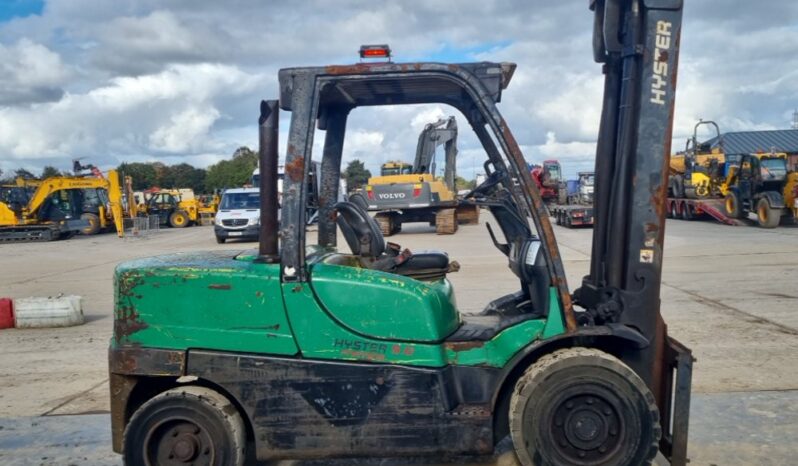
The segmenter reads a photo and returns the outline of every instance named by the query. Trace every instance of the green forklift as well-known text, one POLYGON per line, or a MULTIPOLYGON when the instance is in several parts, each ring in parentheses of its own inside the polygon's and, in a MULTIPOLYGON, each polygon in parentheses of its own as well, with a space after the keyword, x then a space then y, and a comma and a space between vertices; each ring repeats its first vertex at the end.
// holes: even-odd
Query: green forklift
POLYGON ((282 69, 279 73, 280 98, 260 104, 261 233, 258 251, 183 253, 125 262, 115 272, 115 322, 109 353, 113 449, 130 465, 240 465, 253 460, 371 457, 490 455, 498 443, 509 437, 521 465, 650 465, 659 451, 668 464, 685 466, 692 363, 690 351, 669 336, 659 309, 667 179, 682 6, 681 1, 591 1, 595 16, 594 51, 607 76, 597 151, 595 225, 590 272, 572 295, 547 212, 518 145, 497 106, 516 66, 512 63, 393 63, 386 47, 365 47, 367 56, 384 60, 350 65, 282 69), (427 103, 448 104, 460 111, 484 147, 487 178, 465 197, 489 210, 501 235, 488 228, 490 237, 518 280, 518 291, 493 299, 479 315, 460 314, 448 274, 456 268, 445 252, 412 252, 385 241, 375 220, 355 204, 337 201, 347 115, 357 107, 427 103), (308 188, 315 128, 326 133, 321 154, 318 241, 311 245, 306 235, 308 188), (279 223, 277 217, 277 134, 280 109, 291 113, 279 223), (336 244, 339 229, 349 248, 336 244))

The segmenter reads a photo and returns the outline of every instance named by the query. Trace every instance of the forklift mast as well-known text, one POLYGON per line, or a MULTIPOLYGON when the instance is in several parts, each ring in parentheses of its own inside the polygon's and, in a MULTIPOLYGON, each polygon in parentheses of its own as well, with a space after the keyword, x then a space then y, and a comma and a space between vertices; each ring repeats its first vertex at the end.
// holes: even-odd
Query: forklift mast
POLYGON ((445 156, 445 163, 444 182, 450 189, 454 190, 456 172, 455 168, 456 164, 455 160, 457 153, 456 143, 458 131, 455 117, 451 116, 445 119, 440 119, 434 123, 427 124, 419 135, 417 149, 413 169, 413 174, 420 174, 429 173, 435 176, 434 156, 436 148, 444 144, 445 156))
POLYGON ((649 342, 642 350, 626 352, 623 359, 650 387, 660 402, 661 412, 670 412, 663 409, 666 380, 663 356, 675 342, 666 337, 666 330, 660 311, 660 295, 667 192, 667 183, 683 0, 592 0, 590 6, 595 13, 594 59, 603 65, 605 80, 603 104, 596 154, 595 177, 595 220, 590 271, 574 294, 575 302, 586 310, 579 315, 582 322, 630 327, 640 332, 649 342))

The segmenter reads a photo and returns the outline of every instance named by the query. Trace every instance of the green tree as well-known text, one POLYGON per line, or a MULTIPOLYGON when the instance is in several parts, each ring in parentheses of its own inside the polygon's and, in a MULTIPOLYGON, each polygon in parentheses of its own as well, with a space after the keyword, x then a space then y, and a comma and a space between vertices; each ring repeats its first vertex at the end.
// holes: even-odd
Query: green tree
POLYGON ((239 187, 250 182, 254 170, 257 166, 258 160, 258 154, 247 147, 240 147, 234 153, 231 160, 223 160, 209 167, 205 179, 205 187, 207 191, 226 188, 239 187))
POLYGON ((62 176, 62 174, 59 170, 52 166, 48 166, 50 165, 44 167, 40 176, 40 179, 44 179, 53 177, 57 177, 62 176))
POLYGON ((34 174, 31 172, 25 169, 20 168, 20 169, 15 170, 15 177, 20 177, 28 179, 32 179, 36 178, 34 174))
POLYGON ((467 180, 459 176, 456 176, 455 181, 455 191, 466 190, 473 190, 476 184, 476 180, 467 180))
POLYGON ((193 167, 192 165, 185 163, 169 166, 163 169, 160 182, 163 187, 170 188, 191 188, 197 193, 205 192, 205 184, 206 170, 193 167))
POLYGON ((136 163, 123 163, 118 167, 118 171, 124 176, 131 176, 134 190, 143 190, 148 189, 156 185, 157 182, 156 171, 152 164, 134 162, 136 163))
POLYGON ((360 188, 367 183, 368 179, 372 176, 370 171, 366 169, 363 163, 359 159, 354 159, 348 163, 343 175, 343 176, 347 183, 347 186, 350 191, 360 188))

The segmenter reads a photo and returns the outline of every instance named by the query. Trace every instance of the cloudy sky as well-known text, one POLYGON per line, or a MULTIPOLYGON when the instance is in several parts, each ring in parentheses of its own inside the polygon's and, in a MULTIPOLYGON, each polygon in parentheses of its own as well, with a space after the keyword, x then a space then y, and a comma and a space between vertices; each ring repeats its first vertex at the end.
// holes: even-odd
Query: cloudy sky
MULTIPOLYGON (((0 0, 0 169, 8 172, 21 167, 37 172, 46 164, 66 170, 76 156, 107 169, 124 161, 186 162, 203 167, 229 156, 239 145, 257 146, 257 106, 261 99, 277 97, 276 72, 280 67, 355 62, 360 43, 390 43, 397 61, 514 61, 519 66, 500 107, 530 162, 559 157, 568 175, 591 167, 598 122, 602 77, 591 55, 592 18, 585 0, 485 0, 376 2, 351 0, 280 1, 210 0, 0 0)), ((715 119, 724 131, 788 128, 798 105, 798 1, 690 0, 686 1, 676 113, 675 147, 681 147, 697 118, 715 119)), ((345 149, 345 159, 361 158, 373 172, 385 159, 412 159, 418 131, 427 123, 454 111, 441 105, 383 109, 358 109, 351 117, 345 149)), ((469 178, 483 156, 463 123, 458 171, 469 178)))

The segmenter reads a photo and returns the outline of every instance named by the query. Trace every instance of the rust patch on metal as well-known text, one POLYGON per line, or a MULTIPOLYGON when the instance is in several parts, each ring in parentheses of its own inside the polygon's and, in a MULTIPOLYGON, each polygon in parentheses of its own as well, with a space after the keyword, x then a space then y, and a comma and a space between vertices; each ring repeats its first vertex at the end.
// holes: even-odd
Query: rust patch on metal
POLYGON ((115 313, 114 332, 117 341, 128 338, 132 334, 142 330, 148 328, 148 324, 140 320, 140 317, 133 306, 118 306, 115 313))
POLYGON ((481 348, 485 345, 484 341, 474 340, 476 341, 450 342, 444 343, 444 347, 449 350, 456 352, 460 352, 469 350, 477 348, 481 348))
POLYGON ((325 73, 333 75, 339 75, 356 74, 369 72, 374 65, 380 65, 380 63, 371 64, 369 63, 358 63, 351 65, 329 65, 325 67, 325 73))
POLYGON ((111 373, 109 378, 110 394, 112 442, 112 449, 117 453, 122 453, 123 449, 123 434, 127 419, 126 420, 127 405, 129 397, 137 383, 137 378, 111 373))
POLYGON ((210 289, 219 290, 229 290, 232 288, 230 284, 212 284, 208 285, 209 290, 210 289))
POLYGON ((304 177, 304 159, 301 157, 297 157, 290 162, 286 164, 284 168, 285 172, 289 179, 295 182, 301 182, 304 177))
POLYGON ((341 350, 341 355, 351 357, 357 359, 362 359, 370 361, 382 361, 386 360, 386 356, 384 354, 372 352, 351 350, 349 349, 341 350))

